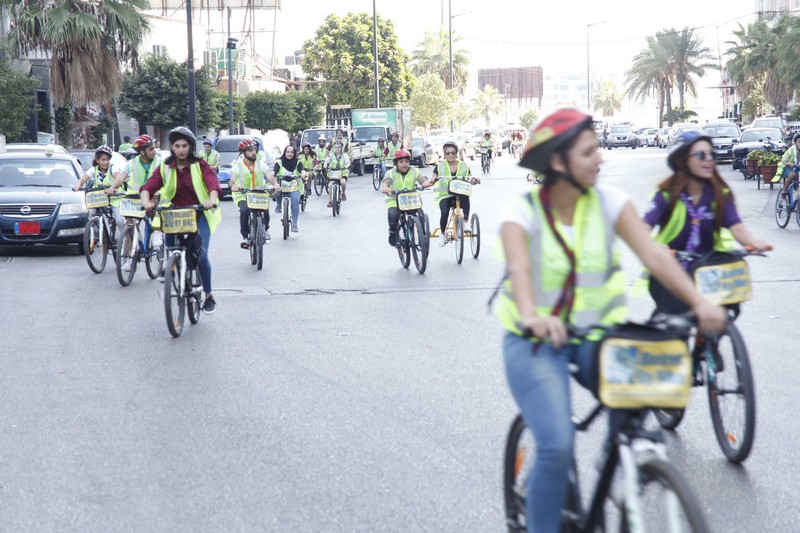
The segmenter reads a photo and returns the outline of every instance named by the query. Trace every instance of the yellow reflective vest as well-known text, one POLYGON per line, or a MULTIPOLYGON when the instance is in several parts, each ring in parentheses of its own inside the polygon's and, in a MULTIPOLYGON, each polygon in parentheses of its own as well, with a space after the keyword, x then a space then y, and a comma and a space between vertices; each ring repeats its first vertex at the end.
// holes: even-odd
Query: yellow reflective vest
MULTIPOLYGON (((164 202, 170 202, 177 192, 177 170, 175 166, 169 167, 162 161, 160 168, 162 178, 163 186, 161 190, 161 200, 164 202)), ((190 172, 192 181, 193 189, 201 204, 209 201, 210 197, 209 191, 203 179, 200 162, 190 163, 190 172)), ((220 208, 214 208, 212 209, 203 211, 212 234, 215 230, 222 217, 220 208)))
MULTIPOLYGON (((411 167, 405 175, 402 174, 395 168, 390 169, 386 174, 384 179, 392 179, 392 188, 395 192, 406 189, 410 189, 413 190, 418 182, 420 174, 419 169, 411 167)), ((387 208, 397 207, 397 198, 393 195, 387 195, 385 201, 387 208)))

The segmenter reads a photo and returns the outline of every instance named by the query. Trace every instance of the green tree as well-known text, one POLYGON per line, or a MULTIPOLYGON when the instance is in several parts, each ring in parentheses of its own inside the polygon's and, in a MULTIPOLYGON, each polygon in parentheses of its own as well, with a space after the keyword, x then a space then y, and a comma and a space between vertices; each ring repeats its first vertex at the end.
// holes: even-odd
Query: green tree
POLYGON ((662 42, 664 38, 659 34, 647 38, 647 48, 634 55, 632 66, 625 73, 628 96, 638 101, 642 101, 649 96, 656 96, 658 100, 658 112, 659 128, 663 125, 664 108, 672 109, 671 92, 675 82, 673 67, 673 61, 670 51, 662 42))
POLYGON ((491 121, 492 117, 502 112, 503 108, 503 95, 494 87, 490 85, 486 85, 477 95, 472 101, 476 115, 483 118, 487 127, 491 126, 491 121))
MULTIPOLYGON (((165 130, 188 123, 188 80, 186 63, 180 64, 167 57, 156 55, 146 55, 136 73, 126 73, 123 79, 121 92, 117 102, 119 109, 142 124, 148 124, 165 130)), ((221 121, 220 113, 214 102, 214 90, 211 86, 209 73, 205 68, 197 71, 195 79, 196 95, 196 110, 198 127, 212 129, 221 121)))
POLYGON ((764 82, 765 74, 745 82, 750 89, 746 97, 742 98, 742 107, 741 112, 743 116, 752 117, 756 117, 762 115, 767 103, 764 93, 764 82))
POLYGON ((4 135, 9 142, 23 140, 26 136, 25 123, 34 107, 35 100, 34 91, 39 85, 39 81, 14 69, 8 59, 0 58, 0 93, 3 99, 3 104, 0 108, 0 133, 4 135))
POLYGON ((478 116, 473 106, 461 97, 452 102, 450 107, 448 119, 453 123, 455 129, 459 129, 465 124, 478 116))
MULTIPOLYGON (((229 119, 228 96, 226 92, 216 90, 211 91, 211 101, 215 111, 214 115, 215 121, 209 128, 214 130, 218 136, 221 130, 227 130, 229 126, 229 119)), ((234 125, 246 122, 245 98, 238 95, 232 94, 233 104, 233 113, 234 125)))
POLYGON ((322 124, 324 120, 324 99, 318 94, 314 92, 306 90, 307 91, 292 91, 287 93, 294 102, 295 113, 297 117, 294 127, 295 130, 304 130, 316 125, 322 124))
POLYGON ((601 110, 604 116, 613 116, 615 112, 621 110, 622 106, 622 95, 615 84, 611 81, 604 81, 595 92, 592 99, 592 106, 593 110, 601 110))
POLYGON ((0 7, 5 7, 11 22, 8 38, 9 46, 15 55, 46 51, 51 59, 50 86, 54 102, 58 105, 69 103, 81 109, 91 102, 108 103, 116 96, 120 81, 120 64, 130 61, 135 67, 139 48, 145 35, 149 30, 149 24, 140 11, 150 8, 148 0, 121 0, 93 2, 69 0, 0 0, 0 7))
POLYGON ((440 126, 444 125, 449 115, 453 102, 458 99, 456 91, 447 89, 444 83, 436 73, 426 73, 419 78, 409 100, 408 105, 413 108, 414 117, 416 124, 424 124, 426 133, 433 126, 440 126))
POLYGON ((294 98, 287 93, 277 93, 265 91, 256 91, 248 94, 245 98, 245 102, 247 126, 265 133, 269 130, 279 129, 288 132, 293 132, 298 119, 294 98))
MULTIPOLYGON (((372 42, 372 16, 366 13, 349 13, 343 19, 335 14, 329 15, 315 33, 303 46, 304 55, 303 70, 312 79, 326 82, 323 88, 328 104, 348 104, 355 108, 366 108, 374 105, 374 82, 372 42)), ((383 106, 400 105, 408 100, 412 87, 412 77, 407 65, 409 60, 406 54, 399 48, 392 22, 378 16, 378 52, 380 101, 383 106)))
MULTIPOLYGON (((425 32, 425 38, 412 53, 412 73, 418 76, 431 73, 439 77, 446 87, 449 87, 450 65, 450 44, 449 33, 442 28, 437 33, 425 32)), ((468 68, 469 60, 466 50, 455 47, 462 38, 453 33, 453 83, 459 94, 463 94, 468 78, 468 68)))
POLYGON ((532 108, 527 110, 520 115, 519 122, 523 127, 527 129, 531 129, 535 123, 539 120, 539 115, 538 110, 532 108))

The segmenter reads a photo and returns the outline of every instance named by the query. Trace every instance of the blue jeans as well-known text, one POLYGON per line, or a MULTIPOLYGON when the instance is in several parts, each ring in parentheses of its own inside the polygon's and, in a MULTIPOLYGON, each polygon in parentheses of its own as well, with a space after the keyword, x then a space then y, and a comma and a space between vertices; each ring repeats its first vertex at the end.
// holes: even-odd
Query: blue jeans
POLYGON ((528 427, 532 430, 536 443, 536 459, 528 479, 528 495, 526 499, 526 513, 529 532, 552 533, 559 530, 562 509, 565 503, 568 481, 568 472, 573 459, 575 430, 571 418, 570 374, 567 363, 577 364, 581 369, 575 378, 585 387, 594 391, 596 387, 595 358, 596 342, 586 341, 577 345, 568 345, 559 349, 545 343, 533 344, 529 340, 507 332, 502 343, 508 384, 514 398, 528 427))
MULTIPOLYGON (((290 200, 291 204, 292 216, 292 225, 297 225, 299 217, 300 203, 300 192, 298 191, 288 193, 280 193, 283 195, 289 195, 290 200)), ((276 213, 281 213, 281 208, 282 196, 278 201, 278 205, 276 209, 276 213)))
MULTIPOLYGON (((197 212, 198 229, 198 233, 202 238, 203 243, 200 256, 198 268, 202 281, 203 289, 206 294, 211 294, 212 290, 211 277, 211 267, 208 255, 208 251, 210 244, 211 232, 205 215, 201 212, 197 212)), ((165 243, 167 247, 174 246, 175 239, 175 235, 167 234, 165 237, 165 243)))

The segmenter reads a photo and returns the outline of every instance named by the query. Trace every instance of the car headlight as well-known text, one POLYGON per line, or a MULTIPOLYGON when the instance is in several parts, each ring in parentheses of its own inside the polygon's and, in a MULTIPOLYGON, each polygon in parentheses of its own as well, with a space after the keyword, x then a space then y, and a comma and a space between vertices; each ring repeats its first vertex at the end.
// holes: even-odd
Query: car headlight
POLYGON ((68 204, 62 204, 59 211, 59 215, 71 215, 80 214, 88 212, 86 206, 82 203, 70 203, 68 204))

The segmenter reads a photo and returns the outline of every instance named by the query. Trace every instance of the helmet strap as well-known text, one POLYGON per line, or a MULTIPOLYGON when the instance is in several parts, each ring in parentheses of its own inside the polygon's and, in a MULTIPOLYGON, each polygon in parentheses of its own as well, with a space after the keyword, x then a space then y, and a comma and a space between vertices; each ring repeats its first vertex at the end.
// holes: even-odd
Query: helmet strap
POLYGON ((584 186, 577 182, 569 170, 569 166, 566 154, 563 152, 559 152, 559 157, 560 157, 565 168, 565 173, 561 175, 561 178, 565 180, 569 184, 573 186, 579 190, 581 194, 585 194, 588 190, 584 186))

